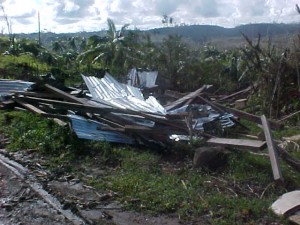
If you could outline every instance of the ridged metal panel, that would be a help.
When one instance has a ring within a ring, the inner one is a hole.
[[[29,89],[34,83],[32,82],[28,82],[17,80],[12,80],[0,79],[0,96],[5,96],[10,94],[11,93],[19,91],[25,91]]]
[[[189,112],[193,107],[193,111],[198,112],[205,112],[209,114],[207,116],[203,116],[203,115],[193,119],[193,129],[197,130],[204,131],[204,129],[203,124],[208,123],[214,121],[218,121],[222,128],[224,128],[234,126],[235,123],[230,119],[231,117],[232,119],[233,115],[228,113],[224,113],[222,114],[213,110],[211,106],[206,105],[202,105],[194,104],[196,105],[191,105],[183,106],[174,110],[172,110],[168,111],[169,114],[173,114],[185,112]]]
[[[107,73],[101,80],[93,76],[89,77],[82,75],[83,78],[92,96],[93,100],[98,101],[104,101],[114,107],[136,111],[143,112],[147,112],[160,114],[165,115],[166,111],[154,97],[151,97],[145,101],[143,95],[139,89],[134,87],[122,84],[115,80],[112,76]]]
[[[132,86],[144,88],[150,88],[155,86],[156,80],[158,75],[158,71],[144,71],[138,72],[135,68],[131,70],[128,75],[128,80],[127,84]]]
[[[72,128],[78,137],[79,138],[98,141],[103,141],[119,143],[132,144],[136,143],[133,139],[121,133],[117,132],[109,131],[104,131],[100,129],[105,125],[97,121],[86,119],[83,117],[76,115],[70,115],[72,114],[68,115],[71,120],[72,126]]]

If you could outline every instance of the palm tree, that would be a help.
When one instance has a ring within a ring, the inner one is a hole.
[[[125,45],[126,40],[125,31],[129,24],[124,24],[118,32],[112,19],[107,19],[108,30],[105,37],[94,36],[90,37],[89,42],[90,48],[86,51],[80,54],[77,59],[81,62],[85,62],[94,64],[98,63],[106,69],[113,69],[120,66],[124,65],[126,54],[126,43]]]

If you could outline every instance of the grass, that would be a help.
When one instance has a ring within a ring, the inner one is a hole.
[[[57,126],[48,120],[22,112],[2,112],[0,115],[1,133],[4,132],[9,138],[12,143],[8,146],[13,150],[28,148],[36,148],[47,160],[48,166],[54,173],[73,173],[81,178],[85,183],[98,189],[116,192],[118,200],[124,204],[124,208],[157,215],[164,214],[170,214],[178,216],[183,222],[199,221],[203,224],[269,224],[273,222],[287,224],[286,220],[276,217],[269,209],[270,205],[283,193],[297,189],[300,184],[299,175],[292,170],[285,164],[281,163],[285,183],[284,187],[274,185],[270,162],[267,157],[250,154],[246,151],[235,151],[229,155],[228,164],[215,171],[193,169],[191,161],[191,146],[186,148],[186,153],[184,157],[184,146],[176,146],[172,149],[161,151],[155,151],[148,149],[138,149],[122,145],[114,145],[103,142],[80,141],[69,137],[69,131]],[[103,170],[102,176],[96,175],[91,171]]]
[[[68,129],[58,126],[54,121],[39,117],[33,115],[29,113],[18,111],[11,111],[13,112],[5,113],[1,114],[0,118],[0,122],[2,125],[1,131],[10,137],[9,138],[11,143],[7,146],[9,150],[16,151],[20,149],[36,149],[44,153],[53,154],[53,155],[58,154],[62,151],[65,151],[68,146],[69,142],[70,144]]]

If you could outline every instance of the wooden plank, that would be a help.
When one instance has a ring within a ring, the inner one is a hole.
[[[300,191],[298,190],[294,191],[292,191],[284,194],[277,199],[271,206],[272,211],[276,214],[280,216],[287,216],[292,214],[293,213],[294,213],[300,209]]]
[[[86,100],[81,99],[71,95],[72,94],[69,94],[63,91],[48,84],[45,84],[45,88],[49,91],[62,98],[69,101],[74,102],[80,103],[82,104],[86,104]]]
[[[265,148],[266,147],[266,143],[258,140],[239,139],[221,138],[212,138],[207,141],[208,144],[225,146],[226,147],[234,147],[252,150],[261,150]]]
[[[53,99],[57,98],[55,99],[60,98],[57,95],[49,93],[41,92],[33,92],[25,91],[23,92],[15,92],[15,94],[20,95],[35,97],[42,98],[55,98]]]
[[[252,88],[254,87],[251,86],[247,87],[247,88],[231,94],[221,98],[217,100],[218,102],[222,101],[238,96],[248,92],[251,90],[252,90]]]
[[[107,107],[107,108],[102,107],[98,107],[89,105],[85,105],[80,103],[69,102],[56,100],[40,98],[32,97],[24,97],[18,96],[20,97],[16,97],[16,99],[23,99],[27,101],[27,102],[40,103],[45,103],[52,104],[54,107],[67,110],[71,110],[83,112],[98,113],[98,114],[110,112],[117,112],[121,113],[125,111],[124,110],[112,108]]]
[[[34,106],[21,100],[21,99],[14,98],[13,100],[24,107],[25,108],[32,112],[37,114],[40,115],[44,114],[45,112]]]
[[[261,124],[261,120],[260,116],[259,116],[235,109],[224,106],[215,102],[214,101],[214,105],[215,105],[220,108],[221,108],[227,112],[231,113],[236,116],[250,121],[254,122],[258,124]],[[271,128],[274,129],[279,129],[283,128],[283,124],[276,122],[277,121],[268,120]]]
[[[212,108],[221,113],[223,113],[228,112],[222,108],[218,106],[214,103],[206,99],[199,95],[200,96],[197,96],[201,101],[211,106]],[[242,124],[236,119],[235,118],[231,118],[232,122],[233,120],[234,122],[247,130],[249,130],[249,128]]]
[[[274,143],[272,136],[272,134],[269,127],[269,123],[265,115],[262,115],[261,118],[263,128],[265,136],[266,141],[268,146],[269,155],[271,163],[273,174],[274,180],[281,183],[284,181],[279,164],[277,153],[276,146]]]
[[[159,115],[160,117],[156,116],[152,114],[137,112],[130,110],[119,109],[113,108],[108,108],[98,107],[90,105],[86,105],[71,102],[67,102],[55,100],[44,99],[40,98],[28,97],[15,97],[19,99],[23,99],[27,101],[36,103],[40,102],[51,103],[55,107],[68,110],[72,110],[84,113],[93,113],[100,114],[102,118],[103,117],[117,123],[121,124],[123,123],[127,124],[131,123],[129,121],[125,120],[121,117],[113,114],[110,114],[110,112],[115,112],[135,115],[139,115],[143,117],[154,121],[160,123],[165,124],[172,127],[176,127],[181,130],[186,130],[186,126],[182,123],[179,122],[169,121],[161,115]]]
[[[22,106],[26,109],[30,110],[29,111],[34,113],[40,116],[48,118],[53,118],[53,119],[58,125],[62,126],[66,126],[67,124],[63,121],[60,119],[68,119],[68,117],[63,115],[51,114],[47,113],[36,107],[19,99],[14,98],[13,100]]]
[[[118,111],[123,113],[130,114],[139,115],[147,119],[149,119],[158,123],[164,124],[173,127],[175,127],[182,130],[186,130],[187,129],[183,124],[185,123],[176,123],[173,121],[169,121],[162,115],[154,113],[144,112],[139,112],[127,109],[125,110],[113,108],[106,108],[109,110],[114,111]],[[50,91],[67,100],[74,102],[80,103],[86,107],[93,107],[93,106],[83,99],[80,99],[69,94],[54,87],[50,85],[46,84],[45,87]],[[194,92],[194,96],[197,96],[201,91],[205,89],[204,87],[203,87]],[[101,111],[104,108],[94,107],[97,108]]]
[[[195,91],[190,93],[175,101],[165,106],[165,108],[167,111],[178,107],[184,105],[185,102],[191,99],[193,99],[198,96],[201,92],[207,88],[207,85],[203,85],[203,86]]]

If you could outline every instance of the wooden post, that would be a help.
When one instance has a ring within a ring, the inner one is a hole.
[[[284,180],[282,175],[281,170],[279,166],[278,158],[275,144],[274,144],[271,131],[269,125],[269,123],[265,115],[262,115],[261,118],[263,128],[267,144],[272,168],[274,179],[276,182],[283,183]]]

